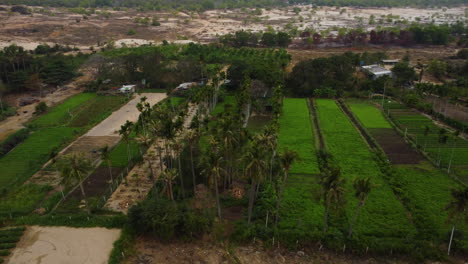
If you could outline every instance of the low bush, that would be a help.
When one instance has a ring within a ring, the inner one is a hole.
[[[54,226],[84,227],[94,227],[117,228],[123,228],[127,220],[126,216],[121,214],[117,214],[113,216],[105,215],[107,216],[99,215],[75,214],[68,214],[58,215],[51,214],[43,216],[34,215],[22,217],[16,219],[16,224],[21,225],[31,225]]]
[[[189,240],[200,236],[208,231],[212,226],[214,217],[210,211],[197,211],[189,207],[182,203],[177,204],[171,201],[164,199],[148,199],[138,204],[131,208],[128,215],[129,219],[130,228],[138,234],[150,234],[164,240],[169,240],[175,237],[181,238]]]
[[[14,243],[0,243],[0,249],[10,249],[15,248],[16,244]]]

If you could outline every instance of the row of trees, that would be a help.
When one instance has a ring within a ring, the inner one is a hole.
[[[112,7],[116,8],[125,7],[138,8],[142,10],[157,10],[175,8],[200,11],[217,8],[221,9],[228,8],[238,8],[247,7],[251,8],[260,7],[269,7],[286,6],[289,4],[311,4],[323,6],[367,6],[376,7],[399,6],[447,6],[464,4],[463,0],[444,0],[440,1],[430,0],[418,0],[414,1],[400,0],[335,0],[331,1],[325,0],[295,0],[287,2],[276,0],[242,1],[226,0],[199,0],[195,1],[181,0],[174,1],[164,0],[1,0],[0,3],[13,5],[20,4],[39,6],[74,7]]]
[[[258,33],[245,31],[241,30],[243,31],[238,31],[233,34],[222,35],[219,40],[222,44],[234,47],[255,47],[259,46],[270,47],[281,47],[286,48],[291,42],[291,38],[289,34],[285,32],[270,32]]]

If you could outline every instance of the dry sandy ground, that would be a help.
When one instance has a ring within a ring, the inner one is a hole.
[[[325,7],[299,6],[302,10],[297,14],[293,12],[293,6],[285,8],[261,9],[261,15],[255,15],[254,9],[214,10],[199,13],[169,12],[139,12],[135,10],[117,11],[98,9],[98,12],[105,11],[110,13],[109,17],[98,14],[94,14],[85,19],[79,14],[70,13],[67,9],[59,8],[47,8],[47,12],[40,12],[41,8],[35,8],[33,15],[27,16],[5,12],[0,12],[0,48],[15,43],[29,49],[33,49],[40,43],[58,44],[75,46],[84,51],[89,51],[90,46],[97,48],[105,43],[114,41],[119,45],[137,45],[146,44],[150,42],[157,43],[163,40],[173,41],[188,40],[204,42],[210,42],[222,35],[240,30],[244,30],[257,32],[266,30],[270,26],[276,30],[282,30],[286,28],[297,27],[299,31],[307,29],[336,34],[334,27],[363,28],[370,30],[378,26],[386,27],[393,26],[395,21],[405,20],[407,24],[419,20],[421,24],[433,22],[437,24],[465,19],[465,6],[444,9],[436,8],[354,8],[348,7],[343,9],[332,7]],[[137,24],[134,19],[157,16],[161,25],[157,26]],[[135,30],[136,34],[129,40],[129,29]],[[376,24],[370,24],[369,19],[371,15],[375,16]],[[392,19],[387,21],[386,15],[393,15]]]
[[[46,227],[36,226],[30,226],[26,231],[17,246],[13,251],[11,257],[5,262],[11,264],[32,264],[30,263],[38,264],[43,263],[52,264],[103,264],[107,263],[114,242],[119,238],[121,231],[117,229],[93,228]]]
[[[319,250],[319,245],[316,245],[296,251],[290,251],[283,249],[265,249],[260,244],[254,245],[245,245],[231,248],[218,244],[212,241],[197,240],[189,243],[178,242],[162,243],[149,238],[138,238],[136,245],[137,253],[125,262],[128,264],[172,263],[183,264],[216,264],[220,263],[233,264],[309,264],[313,263],[328,264],[390,264],[416,263],[396,256],[382,256],[342,254],[341,251],[337,252],[329,250]],[[459,264],[466,264],[461,256],[456,258],[452,258],[446,263]],[[446,262],[425,262],[428,263],[440,264]]]
[[[139,112],[136,107],[142,97],[147,97],[147,102],[153,105],[157,103],[168,96],[164,93],[143,93],[138,95],[118,110],[112,113],[110,116],[90,130],[85,136],[113,136],[118,135],[117,132],[120,128],[127,120],[133,122],[138,121]]]

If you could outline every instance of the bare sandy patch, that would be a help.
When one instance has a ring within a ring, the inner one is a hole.
[[[94,228],[45,227],[38,226],[30,226],[26,231],[11,256],[6,263],[14,264],[31,263],[37,263],[60,264],[64,263],[75,264],[103,264],[107,262],[115,241],[119,238],[121,231],[118,229]]]
[[[162,100],[168,96],[164,93],[142,93],[131,100],[125,105],[118,110],[112,113],[109,117],[93,128],[85,136],[115,136],[120,128],[127,120],[133,122],[137,120],[140,113],[137,109],[136,106],[142,97],[147,97],[147,101],[150,105],[154,105]]]

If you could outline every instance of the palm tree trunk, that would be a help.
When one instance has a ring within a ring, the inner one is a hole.
[[[110,176],[111,180],[112,185],[113,183],[113,178],[111,166],[110,162],[108,161],[107,163]]]
[[[86,212],[89,214],[91,214],[91,211],[88,204],[86,196],[84,189],[83,184],[81,181],[79,185],[80,187],[81,193],[85,204]]]
[[[256,185],[254,181],[252,181],[249,196],[248,214],[248,224],[250,224],[251,220],[252,213],[253,209],[255,193]]]
[[[324,218],[324,232],[326,232],[328,228],[328,223],[329,207],[329,203],[330,202],[326,201],[325,211]]]
[[[150,171],[150,176],[153,181],[154,179],[154,173],[152,165],[150,159],[147,159],[148,164]]]
[[[452,228],[451,234],[448,247],[448,255],[450,255],[451,247],[452,242],[455,229],[455,223]]]
[[[218,185],[217,176],[219,175],[213,175],[215,176],[214,179],[215,191],[217,207],[218,213],[218,217],[220,221],[221,219],[221,209],[219,195],[218,189]]]
[[[359,202],[358,207],[357,205],[356,211],[354,215],[351,223],[350,224],[348,235],[349,239],[352,236],[353,228],[357,220],[359,214],[363,205],[363,202]]]
[[[181,186],[181,189],[182,197],[185,198],[184,181],[183,182],[182,168],[181,164],[180,153],[177,159],[178,163],[179,174]]]
[[[194,167],[193,154],[193,149],[191,145],[190,147],[190,152],[191,166],[192,178],[193,182],[193,186],[194,196],[196,192],[196,179]]]

